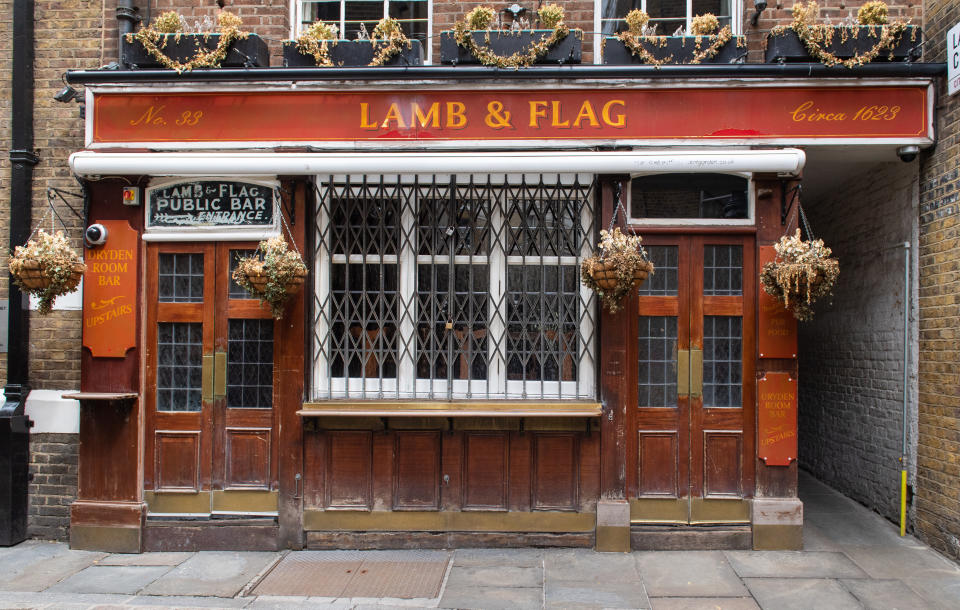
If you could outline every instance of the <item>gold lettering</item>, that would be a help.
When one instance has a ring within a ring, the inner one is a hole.
[[[540,100],[532,100],[529,102],[530,110],[530,120],[529,125],[530,127],[539,128],[539,118],[546,118],[546,110],[547,102]]]
[[[129,122],[130,126],[145,126],[149,125],[158,126],[162,126],[166,124],[166,122],[164,118],[160,116],[160,112],[162,112],[165,106],[156,107],[152,105],[137,119]]]
[[[429,122],[433,128],[439,128],[439,102],[435,102],[430,105],[428,112],[424,115],[418,103],[413,103],[414,117],[412,121],[420,122],[419,123],[421,127],[427,127]]]
[[[360,120],[360,126],[362,129],[373,130],[377,129],[378,125],[374,122],[370,121],[369,107],[369,103],[364,102],[360,104],[361,117]]]
[[[567,128],[569,127],[569,120],[563,121],[562,124],[559,120],[561,116],[561,105],[560,101],[553,100],[552,103],[552,120],[551,125],[552,127]]]
[[[465,113],[465,105],[460,102],[447,102],[446,105],[447,114],[446,121],[446,127],[453,129],[463,129],[467,124],[467,119]]]
[[[597,120],[595,112],[590,101],[586,99],[583,103],[577,116],[574,121],[574,127],[580,127],[582,119],[587,118],[591,127],[598,127],[600,126]]]
[[[614,104],[625,108],[625,101],[621,100],[609,100],[602,108],[601,113],[603,122],[612,127],[625,127],[626,119],[625,114],[621,113],[611,117],[611,108]]]
[[[380,127],[384,129],[388,128],[391,121],[396,122],[397,128],[404,129],[407,127],[404,121],[397,104],[396,103],[392,103],[389,108],[385,117]]]

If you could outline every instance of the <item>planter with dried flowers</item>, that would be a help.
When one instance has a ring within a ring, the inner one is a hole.
[[[282,319],[285,305],[291,296],[300,291],[308,272],[299,252],[290,250],[286,241],[282,235],[260,242],[257,249],[252,255],[239,258],[238,263],[232,274],[232,278],[237,284],[263,303],[270,306],[273,318]]]
[[[423,66],[423,49],[420,40],[406,38],[398,19],[384,18],[374,28],[369,39],[346,40],[338,38],[339,29],[336,25],[317,20],[296,39],[283,42],[284,65],[290,67],[378,66]]]
[[[598,253],[584,259],[581,265],[581,282],[595,292],[610,312],[615,313],[620,310],[622,299],[644,281],[654,272],[654,267],[642,245],[642,238],[638,235],[623,234],[617,226],[610,231],[602,230]]]
[[[765,61],[769,63],[784,62],[819,62],[829,66],[841,66],[850,68],[872,62],[897,61],[915,61],[921,57],[922,30],[917,26],[902,22],[889,22],[888,9],[883,1],[866,2],[859,10],[856,24],[842,25],[830,25],[817,23],[819,7],[815,1],[805,3],[801,2],[792,6],[793,20],[789,26],[778,26],[772,29],[767,39]]]
[[[629,12],[625,18],[628,29],[613,36],[605,37],[603,44],[603,63],[611,65],[636,64],[645,64],[657,67],[666,64],[734,63],[742,61],[746,54],[746,39],[742,36],[733,36],[730,26],[720,27],[718,19],[711,13],[696,16],[692,19],[690,36],[655,36],[655,29],[649,25],[649,15],[644,11],[636,9]]]
[[[571,30],[564,22],[564,9],[556,4],[546,4],[537,10],[540,29],[493,29],[496,13],[492,8],[484,6],[474,8],[455,24],[453,30],[441,32],[441,62],[445,64],[479,64],[496,67],[517,69],[535,64],[580,64],[582,54],[582,30]]]
[[[839,274],[839,264],[836,258],[831,257],[832,252],[820,239],[802,240],[800,228],[793,236],[783,236],[775,246],[776,256],[775,260],[764,265],[760,275],[761,282],[766,292],[781,302],[799,320],[805,321],[814,318],[813,303],[824,296],[831,295]]]
[[[228,11],[220,11],[217,16],[217,32],[185,33],[185,21],[175,10],[163,13],[149,25],[143,26],[135,33],[126,34],[122,39],[122,64],[131,69],[164,67],[183,72],[199,68],[242,67],[269,67],[269,53],[266,43],[256,35],[241,30],[242,20]]]
[[[72,292],[77,289],[86,268],[79,254],[71,248],[62,231],[48,233],[41,229],[23,246],[17,246],[9,262],[9,271],[16,285],[26,292],[39,298],[38,312],[42,315],[49,313],[56,298]]]

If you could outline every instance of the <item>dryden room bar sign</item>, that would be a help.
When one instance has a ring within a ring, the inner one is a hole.
[[[218,231],[244,232],[254,231],[259,233],[277,228],[277,218],[275,196],[277,182],[253,180],[228,180],[212,178],[185,181],[181,179],[157,183],[147,189],[146,227],[148,232],[176,233],[177,234]]]

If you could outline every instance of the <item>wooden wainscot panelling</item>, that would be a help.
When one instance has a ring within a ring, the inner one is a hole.
[[[464,438],[463,483],[463,510],[507,510],[508,493],[509,433],[497,433],[465,432]]]
[[[653,496],[678,497],[678,453],[679,443],[677,431],[664,430],[666,431],[639,431],[639,449],[638,490],[640,496]]]
[[[246,488],[269,489],[270,483],[271,461],[271,430],[267,428],[239,428],[227,427],[226,432],[225,454],[226,470],[226,479],[225,483],[228,488]]]
[[[395,442],[393,510],[438,510],[440,505],[440,481],[441,433],[433,431],[394,433]]]
[[[200,431],[173,431],[157,430],[155,437],[156,457],[155,461],[156,467],[155,478],[157,491],[199,491],[200,449]]]
[[[372,433],[363,431],[329,431],[327,435],[327,446],[325,500],[324,505],[329,508],[348,508],[369,510],[372,506]]]
[[[534,460],[532,488],[533,507],[538,510],[576,510],[578,503],[578,470],[577,458],[579,451],[577,435],[571,434],[549,434],[541,433],[534,436]]]
[[[739,496],[743,493],[741,487],[742,475],[742,432],[736,431],[717,431],[705,430],[703,439],[704,447],[704,485],[703,492],[705,497],[716,496]]]
[[[303,509],[322,509],[325,505],[325,483],[327,466],[326,462],[327,456],[327,434],[322,431],[316,431],[315,420],[305,422],[305,427],[303,443]]]

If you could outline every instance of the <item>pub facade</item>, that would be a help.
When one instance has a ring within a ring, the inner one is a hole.
[[[820,189],[841,183],[845,157],[874,159],[932,147],[936,141],[933,111],[941,65],[897,62],[838,69],[812,63],[616,66],[600,64],[603,44],[592,46],[597,62],[507,69],[441,63],[430,36],[423,66],[366,67],[75,70],[65,82],[85,88],[84,140],[68,160],[84,187],[85,227],[100,226],[104,240],[86,244],[79,390],[63,396],[79,403],[79,490],[70,510],[70,542],[76,548],[136,552],[147,550],[579,545],[605,551],[671,548],[800,549],[803,514],[797,491],[798,326],[794,317],[764,293],[757,276],[779,238],[803,226],[807,173],[814,170]],[[640,234],[656,271],[611,314],[580,281],[580,263],[596,250],[601,228]],[[277,235],[304,259],[309,275],[278,318],[232,279],[238,260]],[[753,6],[716,6],[739,33],[748,33]],[[425,1],[429,27],[438,30],[447,5]],[[329,3],[301,2],[293,13]]]

